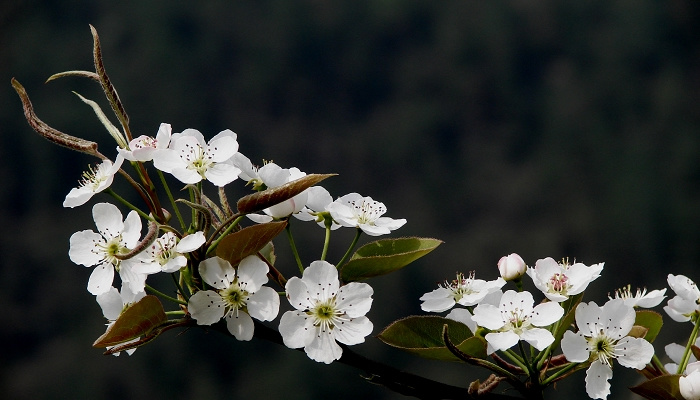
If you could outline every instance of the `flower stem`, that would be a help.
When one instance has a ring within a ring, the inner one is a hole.
[[[303,274],[304,270],[304,268],[297,249],[293,236],[291,232],[291,225],[288,221],[288,223],[285,228],[287,235],[291,248],[293,254],[297,263],[299,269],[302,274]]]
[[[146,214],[135,206],[114,192],[111,188],[106,188],[105,192],[115,198],[115,199],[123,204],[129,208],[137,212],[140,216],[149,221],[155,221],[154,218]]]
[[[581,364],[579,363],[570,363],[545,379],[541,382],[542,386],[546,386],[556,381],[559,377],[563,377],[566,374],[571,370],[577,366]]]
[[[174,198],[170,190],[164,175],[162,171],[158,170],[157,171],[164,189],[170,201],[177,218],[181,226],[181,229],[183,230],[187,229],[183,219],[177,206]]]
[[[330,238],[331,231],[330,226],[327,225],[325,228],[325,235],[323,248],[321,258],[322,261],[325,261],[327,255],[327,251],[329,246]]]
[[[677,374],[684,374],[685,370],[690,359],[691,352],[691,348],[694,344],[697,338],[700,327],[700,316],[696,313],[693,317],[694,323],[694,327],[689,338],[686,346],[685,351],[681,360],[678,367]]]
[[[359,227],[356,230],[356,234],[349,248],[348,249],[345,254],[337,264],[336,266],[338,267],[342,266],[345,261],[350,255],[352,251],[356,245],[361,235],[362,231]]]
[[[163,298],[174,302],[183,305],[187,305],[187,302],[184,301],[167,295],[150,286],[151,285],[147,285],[145,286],[148,291],[153,293]]]

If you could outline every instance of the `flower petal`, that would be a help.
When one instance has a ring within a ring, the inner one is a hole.
[[[178,243],[176,247],[176,251],[180,253],[188,253],[197,249],[203,245],[206,241],[205,235],[202,231],[198,231],[182,238]]]
[[[334,337],[333,330],[329,330],[324,332],[320,332],[316,335],[313,336],[313,340],[305,346],[305,352],[312,360],[329,364],[342,356],[342,348],[337,343]]]
[[[256,292],[263,285],[268,282],[267,272],[269,271],[269,266],[256,255],[252,255],[244,258],[239,264],[237,274],[241,288],[249,292]]]
[[[620,364],[626,367],[637,369],[643,369],[651,360],[654,354],[654,348],[648,341],[641,338],[623,337],[615,346],[615,352],[617,355],[617,359]]]
[[[199,271],[202,278],[206,283],[215,288],[220,289],[227,289],[235,279],[235,271],[229,262],[216,256],[203,260],[199,265]]]
[[[188,310],[192,318],[196,320],[198,325],[211,325],[221,320],[225,313],[225,302],[217,292],[210,290],[205,291],[199,291],[190,297],[188,304]]]
[[[553,343],[554,337],[551,332],[545,329],[541,328],[531,328],[523,331],[520,336],[521,339],[526,341],[532,345],[532,346],[541,351],[545,349],[548,346]]]
[[[340,288],[338,292],[336,305],[338,309],[343,310],[349,317],[353,318],[363,316],[370,310],[373,300],[371,297],[373,293],[373,289],[370,285],[365,283],[352,282]]]
[[[486,334],[485,338],[491,346],[493,350],[506,350],[510,348],[519,342],[520,338],[517,334],[512,331],[507,331],[503,332],[494,332]]]
[[[98,295],[106,292],[110,290],[114,277],[114,267],[110,264],[103,263],[96,266],[89,278],[87,288],[90,293],[94,295]]]
[[[590,355],[588,348],[588,343],[585,337],[579,333],[577,334],[566,330],[561,341],[561,347],[565,357],[570,362],[582,362],[587,361]]]
[[[335,326],[334,330],[335,338],[337,341],[347,345],[353,345],[365,342],[365,337],[371,333],[373,329],[373,324],[367,317],[362,316],[360,317],[351,319]]]
[[[250,297],[247,303],[247,308],[250,316],[261,321],[273,321],[277,316],[279,311],[280,301],[279,296],[274,289],[267,287],[262,287]]]
[[[105,242],[101,235],[90,230],[85,230],[74,233],[70,238],[69,258],[74,263],[88,267],[96,264],[103,260],[104,255],[103,252],[96,251],[96,244]]]
[[[586,393],[593,399],[606,399],[610,392],[610,383],[607,381],[612,378],[612,372],[611,368],[597,360],[590,365],[587,371],[585,380],[586,384]]]
[[[238,312],[227,314],[226,319],[227,327],[230,333],[235,336],[238,341],[248,341],[252,339],[254,332],[254,323],[250,316],[245,312],[239,310]]]
[[[325,261],[314,261],[304,271],[302,278],[312,296],[316,299],[324,301],[332,297],[337,293],[339,288],[338,273],[337,269],[331,264]]]
[[[316,329],[313,325],[312,319],[307,316],[303,311],[286,311],[280,319],[279,331],[283,339],[284,344],[290,348],[298,348],[303,347],[312,341],[316,334]]]

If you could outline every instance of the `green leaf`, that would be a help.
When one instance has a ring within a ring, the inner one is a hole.
[[[680,393],[678,382],[681,375],[661,375],[661,376],[645,381],[638,385],[630,388],[631,391],[647,399],[656,400],[684,400],[683,396]]]
[[[126,308],[112,325],[108,327],[105,333],[94,342],[93,347],[102,347],[113,346],[146,335],[155,328],[168,321],[160,300],[155,295],[148,295]]]
[[[236,266],[245,257],[255,254],[262,249],[275,237],[285,229],[287,221],[280,221],[254,225],[232,233],[223,238],[217,246],[216,251],[217,256],[230,262],[232,266]]]
[[[380,340],[389,345],[428,359],[451,361],[461,361],[446,346],[442,337],[444,325],[448,325],[450,339],[462,353],[472,357],[482,358],[486,357],[486,342],[482,337],[474,336],[467,326],[460,322],[437,316],[411,316],[394,322],[384,329],[378,336]]]
[[[662,316],[658,313],[654,311],[648,310],[637,310],[636,313],[635,325],[644,327],[648,330],[643,338],[652,343],[661,330],[663,324],[663,320]]]
[[[428,238],[407,237],[392,239],[384,239],[369,243],[359,248],[353,255],[349,261],[342,266],[341,273],[342,280],[346,282],[357,281],[390,273],[404,267],[419,258],[429,253],[443,242],[439,240]]]
[[[280,186],[268,189],[248,195],[240,199],[237,203],[237,207],[240,213],[252,213],[260,211],[291,198],[302,192],[306,189],[336,174],[309,174],[299,179],[292,181]]]

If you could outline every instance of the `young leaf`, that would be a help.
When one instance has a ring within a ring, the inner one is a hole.
[[[661,376],[645,381],[638,385],[630,388],[631,391],[647,399],[656,400],[684,400],[683,396],[681,395],[678,382],[681,375],[661,375]]]
[[[341,271],[342,280],[346,282],[358,281],[372,277],[387,274],[404,267],[419,258],[429,253],[443,242],[439,240],[428,238],[407,237],[395,239],[384,239],[369,243],[358,249],[348,262],[343,265]]]
[[[126,308],[113,324],[109,326],[105,333],[94,342],[93,347],[103,347],[112,346],[146,335],[155,328],[168,321],[160,300],[156,296],[148,295]]]
[[[216,249],[217,256],[230,262],[232,266],[236,266],[244,258],[250,255],[255,254],[262,249],[275,237],[284,230],[287,223],[286,221],[281,221],[277,222],[272,222],[250,226],[228,235],[221,240]]]
[[[380,340],[389,345],[412,353],[425,358],[448,361],[460,361],[448,348],[443,341],[443,325],[448,325],[450,339],[461,352],[471,357],[482,358],[486,357],[486,342],[482,337],[474,336],[467,326],[459,322],[438,316],[412,316],[393,322],[377,336]]]
[[[660,331],[662,327],[663,323],[663,318],[659,313],[649,310],[636,310],[636,317],[634,325],[643,327],[647,329],[647,331],[643,337],[645,339],[652,343]]]
[[[252,213],[263,210],[269,207],[282,202],[295,196],[311,186],[313,186],[329,177],[337,174],[309,174],[299,179],[292,181],[280,186],[268,189],[248,195],[242,198],[237,202],[237,206],[240,213]]]

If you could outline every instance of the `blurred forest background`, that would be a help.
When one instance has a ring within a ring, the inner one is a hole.
[[[13,399],[346,398],[400,399],[400,395],[364,382],[357,371],[339,364],[317,365],[301,353],[256,340],[249,343],[195,329],[178,336],[172,331],[130,356],[104,356],[90,345],[104,330],[102,312],[85,287],[90,271],[68,260],[68,237],[75,231],[94,228],[89,206],[64,210],[60,203],[92,159],[45,142],[28,127],[9,79],[16,77],[26,88],[41,119],[59,130],[99,142],[103,153],[114,158],[113,143],[91,111],[70,90],[107,105],[96,83],[71,77],[43,84],[52,73],[92,69],[90,23],[99,31],[107,70],[125,105],[134,133],[154,135],[161,122],[170,122],[176,132],[195,127],[209,137],[228,127],[239,134],[240,151],[259,163],[263,158],[310,173],[340,173],[324,184],[335,197],[355,191],[386,203],[389,217],[409,219],[394,236],[415,235],[440,238],[446,242],[434,252],[401,272],[374,280],[374,334],[399,317],[421,313],[418,298],[458,271],[475,270],[479,278],[494,279],[499,257],[516,251],[531,265],[544,256],[575,259],[588,264],[605,262],[603,277],[591,285],[586,300],[604,303],[608,293],[629,283],[654,289],[665,287],[667,273],[683,273],[699,281],[700,249],[700,2],[671,0],[545,1],[203,1],[9,0],[0,5],[0,130],[4,143],[0,148],[0,220],[5,231],[0,238],[0,303],[3,307],[0,335],[0,397]],[[416,359],[369,338],[356,352],[450,384],[465,386],[485,374],[462,366]],[[549,397],[586,398],[582,371],[549,392]],[[322,229],[296,224],[302,242],[316,247],[301,249],[308,264],[320,250]],[[617,366],[610,398],[626,398],[638,375]],[[654,345],[661,355],[665,344],[687,337],[692,327],[666,319],[665,333]],[[342,254],[353,234],[349,231],[336,233],[335,252]],[[284,239],[276,241],[280,253],[289,247]],[[234,182],[232,196],[247,192]]]

